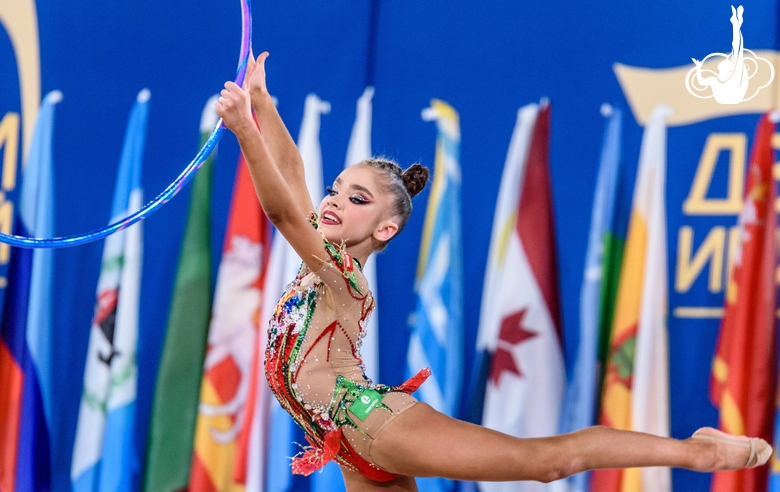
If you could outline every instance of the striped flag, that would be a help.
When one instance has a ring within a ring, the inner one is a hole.
[[[291,457],[298,453],[298,448],[292,441],[304,442],[302,437],[296,437],[300,432],[296,427],[293,420],[274,398],[271,404],[271,430],[269,436],[267,461],[266,492],[283,492],[297,490],[292,481],[305,480],[302,476],[291,477]],[[319,137],[321,122],[321,116],[330,112],[330,103],[320,99],[314,94],[308,94],[304,104],[304,114],[297,141],[298,149],[302,157],[305,169],[305,178],[312,202],[315,206],[320,203],[323,197],[322,157]],[[271,318],[274,310],[287,284],[293,280],[301,265],[301,259],[278,231],[274,236],[262,319],[265,327]]]
[[[622,112],[605,104],[601,112],[607,119],[591,217],[591,224],[586,255],[586,262],[580,294],[580,322],[578,350],[574,361],[572,379],[568,385],[562,413],[560,433],[572,432],[593,425],[595,421],[596,397],[598,389],[598,344],[604,321],[611,318],[610,306],[604,302],[610,289],[610,280],[614,275],[614,263],[610,255],[615,250],[611,246],[615,224],[615,212],[620,164],[620,144]],[[587,491],[589,473],[581,473],[567,479],[570,489],[577,492]]]
[[[421,368],[430,366],[433,374],[418,392],[421,401],[450,416],[457,415],[462,381],[462,365],[463,345],[461,221],[460,202],[461,171],[459,161],[460,139],[459,116],[455,109],[444,101],[432,100],[430,107],[422,111],[424,121],[435,121],[437,125],[437,136],[433,185],[429,197],[417,270],[416,291],[418,299],[407,356],[408,371],[412,376]],[[452,490],[453,481],[436,479],[421,479],[420,487],[425,490]]]
[[[667,333],[666,327],[668,295],[667,277],[665,191],[666,149],[666,131],[665,118],[672,112],[667,107],[657,106],[647,124],[643,136],[629,228],[620,276],[602,399],[600,424],[620,429],[640,431],[662,436],[669,436],[669,407]],[[671,490],[671,474],[668,467],[620,470],[597,470],[592,473],[592,488],[596,491],[634,491],[659,492]]]
[[[725,310],[720,329],[712,369],[710,397],[719,411],[719,428],[729,434],[756,436],[771,442],[776,390],[777,362],[777,339],[776,316],[777,216],[775,210],[776,185],[773,175],[774,154],[772,140],[776,125],[764,114],[757,125],[746,182],[743,208],[739,217],[740,237],[725,297]],[[757,468],[714,473],[711,486],[712,492],[766,490],[769,466],[762,466]]]
[[[502,246],[503,262],[489,288],[496,295],[487,311],[494,311],[481,327],[493,334],[493,339],[481,341],[492,351],[482,422],[484,426],[512,435],[525,438],[553,435],[558,431],[560,411],[565,387],[565,372],[561,332],[551,186],[549,170],[550,105],[546,101],[537,108],[532,106],[521,111],[517,138],[520,149],[515,148],[508,158],[520,160],[510,164],[517,169],[512,173],[517,187],[514,211],[503,211],[502,233],[508,236]],[[545,490],[551,486],[535,482],[481,482],[480,489],[484,491]],[[520,151],[527,146],[527,154]]]
[[[100,277],[98,282],[96,307],[91,329],[71,472],[72,485],[75,491],[113,491],[136,490],[138,486],[139,458],[135,445],[135,405],[137,381],[136,359],[142,255],[142,223],[137,223],[110,236],[105,240]],[[145,88],[139,94],[130,116],[117,179],[110,222],[116,222],[142,207],[143,195],[140,180],[150,93]]]
[[[54,429],[52,404],[51,335],[52,326],[51,311],[53,252],[47,249],[16,249],[12,252],[6,305],[0,327],[0,387],[4,388],[3,397],[0,401],[0,447],[3,451],[0,461],[0,491],[51,489],[51,458],[50,431]],[[36,121],[30,149],[23,176],[15,234],[34,237],[54,237],[54,226],[52,140],[54,122],[54,107],[62,98],[60,91],[53,91],[44,98]]]
[[[213,168],[216,153],[212,153],[195,176],[169,313],[166,335],[155,391],[147,445],[144,489],[153,491],[183,489],[189,482],[189,469],[192,459],[193,442],[203,364],[211,310],[211,195]],[[203,144],[218,121],[214,108],[218,96],[212,96],[203,108],[200,125],[200,140]]]

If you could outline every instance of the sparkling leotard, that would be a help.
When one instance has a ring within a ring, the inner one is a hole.
[[[345,250],[325,241],[323,251],[325,263],[318,272],[312,272],[303,264],[295,280],[288,285],[277,306],[269,326],[265,365],[266,377],[273,392],[283,407],[304,431],[311,445],[292,460],[293,473],[308,475],[333,459],[350,469],[376,481],[388,481],[397,476],[379,468],[371,458],[371,444],[390,421],[418,401],[410,395],[430,374],[430,369],[424,369],[403,384],[395,387],[373,384],[366,376],[360,353],[360,348],[368,318],[375,304],[366,280],[353,258]],[[368,415],[350,407],[361,399],[373,407]],[[372,401],[368,394],[375,395]]]

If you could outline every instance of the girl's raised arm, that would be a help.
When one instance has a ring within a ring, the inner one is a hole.
[[[252,106],[261,129],[261,135],[270,153],[272,159],[285,179],[294,197],[304,216],[316,211],[305,182],[305,173],[302,159],[295,143],[282,120],[267,89],[264,64],[269,52],[262,52],[255,61],[250,58],[247,74],[248,80],[247,85],[251,100]]]
[[[276,164],[266,143],[252,117],[249,94],[233,82],[227,82],[216,105],[216,112],[223,120],[225,124],[237,137],[251,174],[257,195],[266,215],[289,242],[312,271],[319,271],[325,257],[323,240],[319,233],[312,227],[307,218],[308,213],[314,210],[307,192],[296,194],[288,176],[283,176],[280,167]],[[298,202],[305,195],[305,204]]]

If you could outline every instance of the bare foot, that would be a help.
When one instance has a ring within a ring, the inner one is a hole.
[[[703,471],[730,470],[760,466],[767,462],[772,453],[772,447],[764,440],[760,438],[749,438],[745,436],[734,436],[709,427],[698,429],[690,439],[701,441],[701,450]]]

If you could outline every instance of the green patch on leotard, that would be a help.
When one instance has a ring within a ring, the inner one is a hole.
[[[362,421],[365,421],[368,416],[376,409],[379,408],[384,396],[375,390],[367,388],[360,393],[349,408],[353,415]]]
[[[381,408],[392,414],[392,410],[382,402],[385,394],[393,390],[393,388],[385,385],[376,385],[369,387],[352,381],[339,374],[336,379],[336,384],[331,402],[328,411],[333,423],[338,427],[349,425],[367,436],[371,437],[355,422],[354,418],[358,418],[362,421],[377,408]],[[362,396],[368,396],[368,401],[364,403],[359,403]]]

